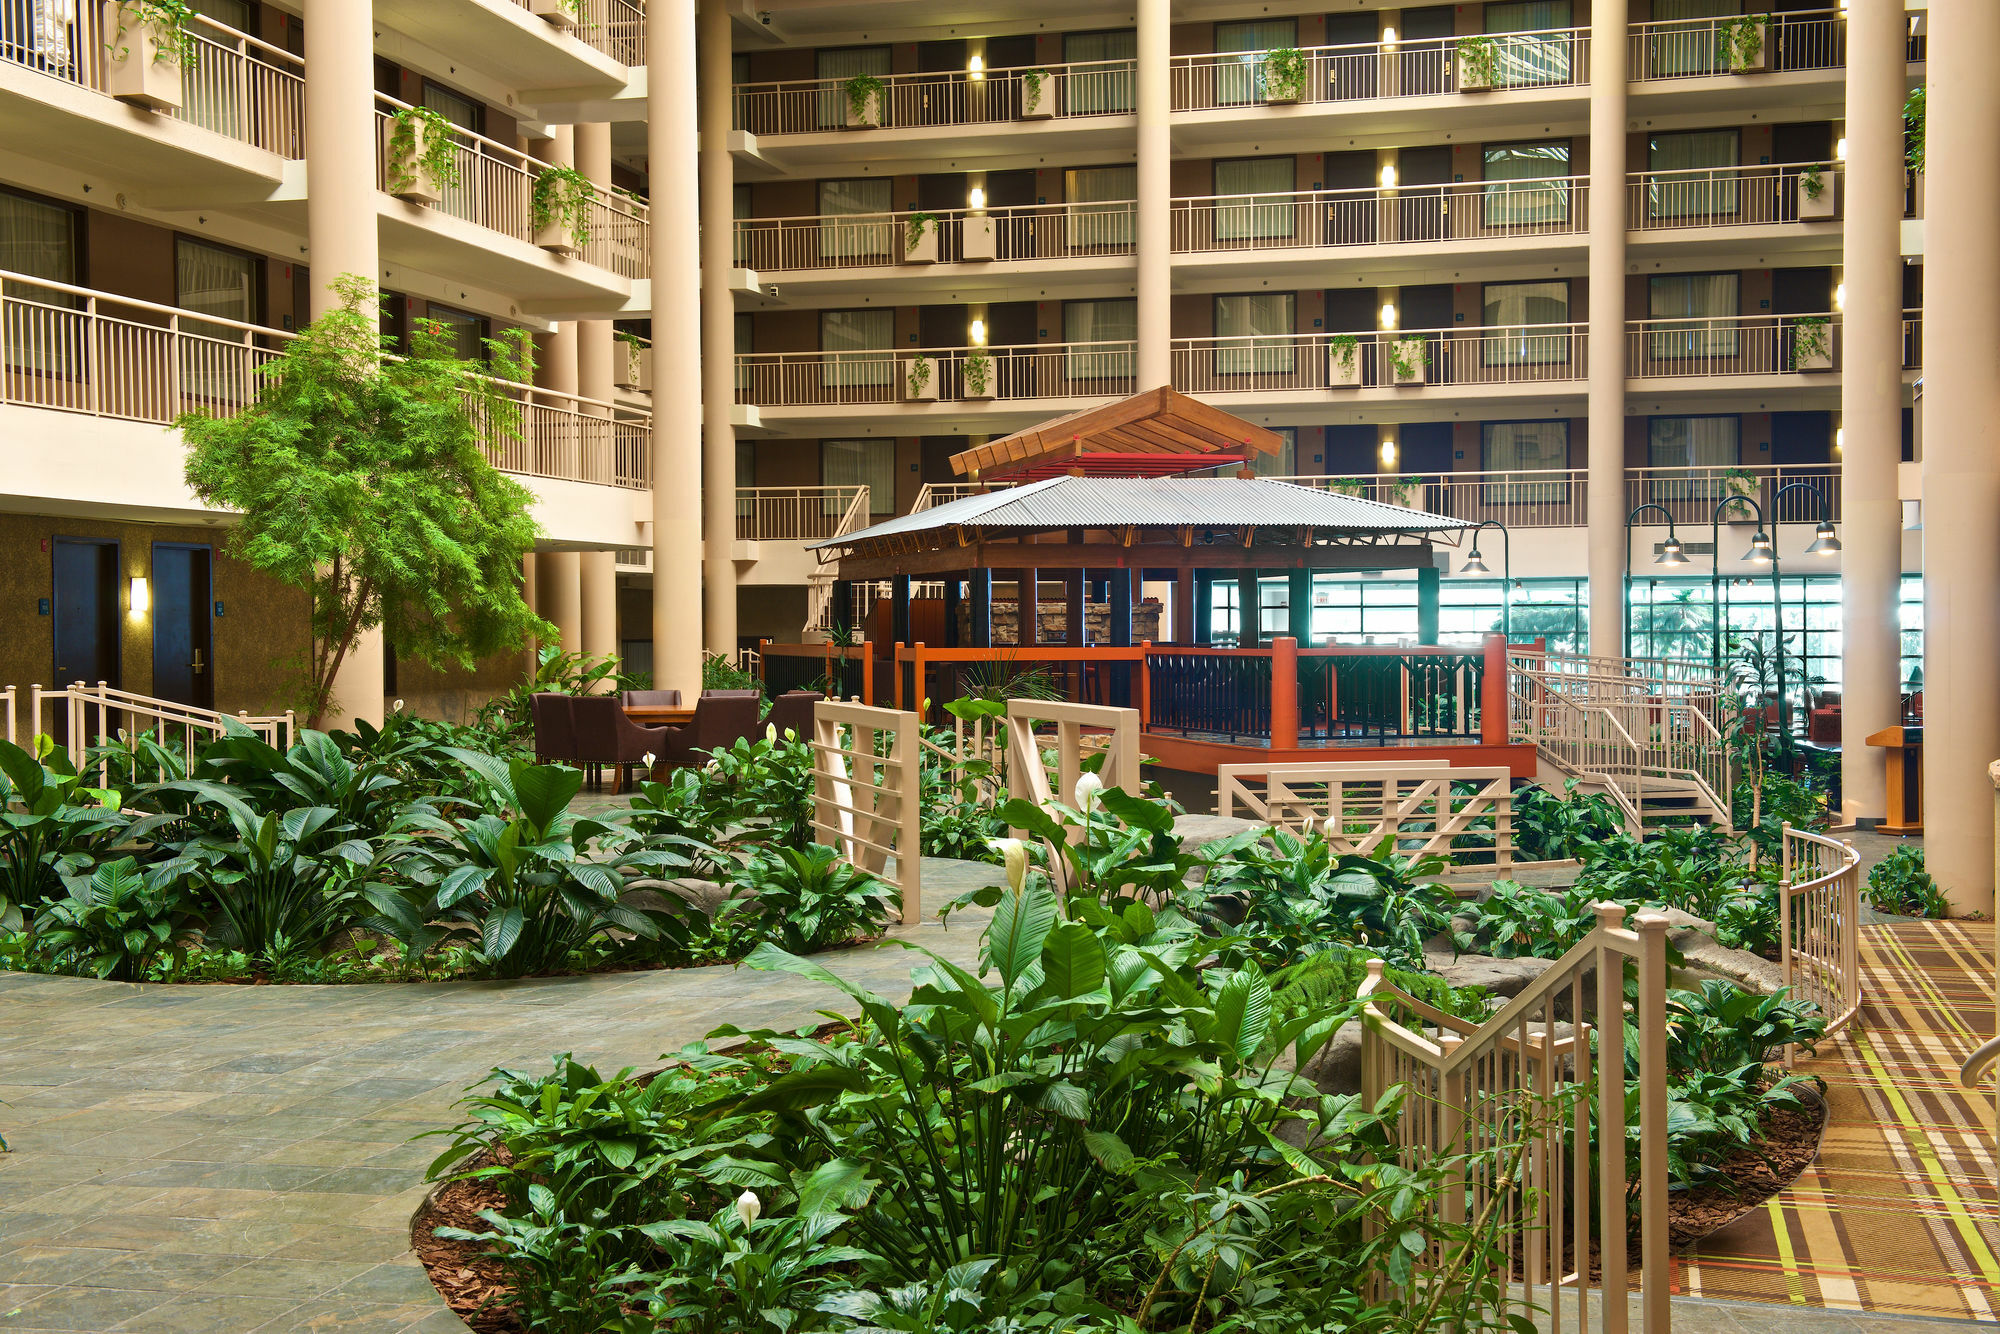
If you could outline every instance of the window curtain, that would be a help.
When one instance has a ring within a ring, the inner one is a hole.
[[[1295,189],[1296,158],[1287,157],[1217,160],[1214,165],[1215,193],[1226,198],[1216,204],[1216,239],[1232,241],[1290,239],[1295,235],[1294,209],[1289,196]],[[1263,196],[1254,200],[1241,196]]]
[[[1091,68],[1065,72],[1061,99],[1066,115],[1118,114],[1132,112],[1136,106],[1136,29],[1120,29],[1066,34],[1063,39],[1063,59],[1066,64],[1094,64]]]
[[[1070,351],[1065,357],[1067,377],[1073,380],[1099,380],[1129,378],[1136,373],[1137,300],[1103,300],[1099,301],[1071,301],[1064,304],[1064,341],[1069,344],[1125,344],[1122,348],[1092,348]]]
[[[1567,469],[1568,463],[1569,425],[1567,421],[1486,423],[1482,425],[1481,466],[1487,472],[1517,473]],[[1550,505],[1568,502],[1568,481],[1533,482],[1504,479],[1487,481],[1482,487],[1482,504],[1492,506],[1515,504]]]
[[[1290,477],[1298,475],[1296,464],[1297,428],[1286,427],[1282,428],[1269,428],[1283,440],[1280,451],[1275,455],[1251,454],[1248,466],[1254,474],[1260,477]]]
[[[822,385],[832,387],[885,386],[892,383],[895,375],[894,340],[894,311],[889,309],[823,310],[820,317]]]
[[[1216,375],[1289,374],[1296,368],[1295,323],[1295,293],[1274,292],[1220,296],[1214,298],[1215,332],[1218,339],[1238,341],[1217,344],[1214,352]]]
[[[0,270],[71,285],[78,285],[76,216],[68,209],[0,191]],[[18,281],[5,282],[5,295],[46,305],[73,306],[78,299]]]
[[[1653,0],[1653,27],[1649,28],[1647,62],[1653,78],[1716,73],[1722,68],[1717,46],[1714,18],[1737,16],[1743,12],[1741,0]]]
[[[827,487],[868,485],[870,513],[876,515],[893,514],[895,510],[895,442],[887,439],[860,439],[856,440],[825,440],[821,442],[822,481]],[[837,517],[846,506],[829,497],[824,503],[828,514]]]
[[[1570,357],[1570,330],[1540,330],[1529,326],[1569,323],[1569,294],[1567,281],[1550,282],[1487,284],[1483,290],[1483,363],[1488,366],[1545,365],[1566,363]]]
[[[484,317],[432,303],[423,319],[441,326],[446,337],[451,341],[455,355],[461,360],[484,363],[489,357],[485,343],[488,333],[488,322]]]
[[[893,183],[888,177],[824,180],[818,183],[819,251],[822,258],[885,257],[896,256],[896,220],[893,216]]]
[[[1649,484],[1649,500],[1658,503],[1673,501],[1700,501],[1712,506],[1724,496],[1724,484],[1720,472],[1740,465],[1740,418],[1733,416],[1706,416],[1698,417],[1653,417],[1648,420],[1648,467],[1710,470],[1704,477],[1663,478],[1655,476]]]
[[[256,321],[258,262],[248,256],[177,237],[176,250],[176,304],[185,309],[242,323]],[[183,319],[180,327],[189,337],[177,342],[183,400],[197,400],[210,405],[243,405],[256,394],[248,354],[234,349],[248,347],[251,337],[235,327]]]
[[[1070,249],[1084,251],[1129,249],[1136,244],[1136,165],[1070,169],[1065,172],[1064,197],[1067,207]]]
[[[845,126],[847,104],[844,82],[853,76],[863,74],[885,77],[892,72],[891,48],[884,46],[819,50],[816,54],[816,79],[829,84],[819,92],[818,124],[821,129],[836,129]],[[882,109],[887,122],[889,108],[885,105]]]
[[[1566,223],[1570,218],[1571,188],[1567,180],[1550,180],[1570,176],[1570,147],[1566,141],[1489,145],[1483,151],[1483,177],[1486,181],[1482,223],[1489,229]]]
[[[1673,322],[1649,332],[1649,356],[1656,359],[1699,357],[1732,357],[1738,354],[1739,275],[1727,274],[1658,275],[1649,280],[1649,316],[1656,321]]]
[[[1566,84],[1572,80],[1572,40],[1566,33],[1554,32],[1572,26],[1571,0],[1508,0],[1504,3],[1488,3],[1484,12],[1486,33],[1495,35],[1495,83],[1501,87],[1546,84]]]
[[[1646,193],[1649,218],[1728,217],[1739,212],[1739,190],[1736,169],[1740,161],[1740,138],[1737,130],[1716,130],[1652,135],[1648,143],[1648,171],[1677,174],[1649,181]]]
[[[1239,53],[1239,59],[1233,64],[1218,64],[1215,74],[1216,105],[1237,105],[1260,102],[1264,95],[1264,52],[1293,48],[1297,45],[1297,24],[1295,18],[1217,23],[1215,29],[1216,51],[1224,53]]]

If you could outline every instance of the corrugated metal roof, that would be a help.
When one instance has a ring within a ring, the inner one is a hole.
[[[851,547],[868,540],[942,530],[962,525],[989,528],[1040,529],[1119,526],[1158,527],[1290,527],[1357,533],[1420,533],[1469,528],[1469,522],[1344,494],[1265,479],[1223,478],[1115,478],[1055,477],[1003,491],[967,497],[811,545],[815,548]]]

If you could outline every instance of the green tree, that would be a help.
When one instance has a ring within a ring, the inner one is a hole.
[[[479,364],[459,359],[440,325],[422,321],[411,335],[407,357],[387,359],[373,311],[376,293],[368,279],[346,274],[331,285],[342,303],[311,323],[264,370],[258,402],[222,420],[186,413],[177,422],[188,443],[187,484],[206,502],[242,514],[229,540],[232,554],[283,583],[308,590],[313,642],[299,669],[302,710],[317,728],[334,706],[333,682],[360,634],[379,625],[396,649],[438,668],[521,647],[530,636],[553,636],[522,598],[522,561],[537,537],[527,489],[499,473],[486,459],[481,440],[520,435],[520,411]],[[494,375],[525,381],[533,370],[526,334],[490,342]]]

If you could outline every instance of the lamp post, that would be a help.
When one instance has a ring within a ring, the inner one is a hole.
[[[1623,611],[1624,639],[1621,655],[1628,660],[1631,656],[1631,621],[1630,593],[1632,586],[1631,534],[1635,522],[1640,515],[1649,511],[1656,511],[1667,519],[1668,535],[1653,563],[1673,568],[1689,564],[1684,548],[1676,533],[1673,513],[1666,506],[1656,503],[1644,503],[1631,510],[1625,522],[1625,565]]]
[[[1482,574],[1491,572],[1484,561],[1478,545],[1478,532],[1489,527],[1497,529],[1501,535],[1503,560],[1502,582],[1503,600],[1503,638],[1511,644],[1511,541],[1509,531],[1499,520],[1487,519],[1472,527],[1473,544],[1460,573],[1465,574]]]
[[[1774,536],[1780,524],[1784,497],[1790,492],[1799,491],[1812,495],[1819,502],[1814,541],[1806,548],[1806,554],[1826,557],[1839,553],[1842,548],[1831,519],[1830,499],[1820,485],[1805,481],[1792,481],[1775,489],[1771,499],[1770,525]],[[1782,587],[1779,579],[1778,558],[1774,548],[1772,555],[1772,570],[1777,610],[1776,629],[1781,745],[1790,746],[1789,702],[1785,687],[1783,668]]]

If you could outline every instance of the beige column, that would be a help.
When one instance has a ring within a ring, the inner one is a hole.
[[[306,199],[311,283],[310,315],[317,318],[338,304],[328,285],[345,274],[355,274],[379,283],[381,270],[377,238],[372,10],[345,0],[305,0],[305,57],[314,74],[306,84],[307,166],[312,186]],[[379,628],[359,633],[336,674],[327,725],[350,728],[357,719],[380,725],[384,716],[384,646]]]
[[[1628,45],[1626,0],[1595,0],[1591,8],[1591,75],[1588,268],[1587,548],[1589,653],[1602,656],[1623,655],[1624,520],[1627,512],[1623,458],[1625,362],[1626,132]]]
[[[539,614],[557,628],[562,650],[566,653],[581,651],[583,638],[583,619],[580,559],[576,551],[545,551],[536,554],[536,588]]]
[[[1881,819],[1886,812],[1885,751],[1862,744],[1866,736],[1898,722],[1901,673],[1898,615],[1902,520],[1898,484],[1901,438],[1901,286],[1900,234],[1904,172],[1905,11],[1901,0],[1850,0],[1848,11],[1847,145],[1841,203],[1844,211],[1841,426],[1842,716],[1842,824]]]
[[[1170,38],[1172,17],[1169,0],[1137,0],[1137,325],[1138,329],[1137,388],[1143,390],[1171,384],[1171,99]]]
[[[700,490],[691,480],[701,475],[702,387],[696,313],[700,297],[700,259],[695,192],[687,187],[697,173],[695,0],[657,0],[649,7],[647,28],[649,171],[654,187],[650,200],[654,405],[651,466],[654,561],[652,600],[654,676],[658,687],[678,689],[690,699],[700,692],[702,658],[702,508]]]
[[[607,549],[579,553],[581,592],[581,644],[584,652],[595,657],[617,657],[620,650],[617,616],[616,554]],[[582,320],[577,335],[578,392],[586,401],[584,413],[594,416],[609,416],[609,410],[595,405],[612,403],[616,394],[614,363],[616,344],[611,320]],[[597,123],[574,126],[574,148],[577,169],[601,188],[611,184],[611,137],[609,124]]]
[[[2000,339],[1996,339],[1995,311],[2000,309],[2000,247],[1994,244],[1993,223],[2000,206],[2000,158],[1991,142],[2000,118],[2000,86],[1991,73],[1992,53],[2000,49],[2000,5],[1990,0],[1935,0],[1930,8],[1926,161],[1939,167],[1927,172],[1923,496],[1925,548],[1924,819],[1927,865],[1958,913],[1994,911],[1994,834],[1988,767],[2000,754],[2000,692],[1995,689],[1996,664],[2000,664],[2000,458],[1990,434],[2000,411]]]
[[[721,0],[705,0],[700,16],[699,53],[702,68],[700,118],[701,299],[702,505],[704,564],[704,641],[708,652],[734,660],[737,648],[737,595],[733,554],[736,531],[735,433],[731,418],[734,399],[734,300],[729,281],[733,250],[733,163],[726,141],[731,119],[731,18]]]

